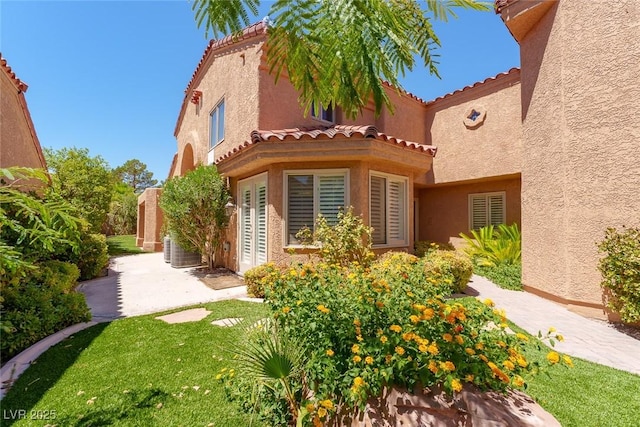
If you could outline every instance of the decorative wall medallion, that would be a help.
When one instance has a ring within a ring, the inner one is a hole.
[[[477,127],[483,123],[486,117],[486,109],[481,106],[473,106],[466,110],[463,121],[464,125],[469,129],[473,129]]]

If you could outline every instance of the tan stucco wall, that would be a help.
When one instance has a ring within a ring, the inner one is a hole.
[[[599,284],[600,276],[596,268],[599,257],[596,247],[608,226],[640,226],[640,148],[638,113],[640,106],[640,87],[638,73],[640,66],[640,2],[629,0],[612,3],[603,1],[580,2],[560,0],[521,41],[523,133],[524,144],[522,177],[523,282],[527,286],[553,294],[570,302],[601,304],[602,300]]]
[[[430,130],[428,143],[437,146],[438,150],[431,173],[427,176],[427,184],[438,184],[520,173],[522,151],[519,72],[516,70],[479,85],[437,100],[427,108],[426,123]],[[464,123],[465,115],[471,108],[482,109],[487,112],[483,123],[474,128],[467,128]]]
[[[21,166],[35,168],[47,168],[37,150],[36,145],[40,143],[34,140],[30,127],[29,120],[23,107],[24,97],[4,72],[0,72],[0,167]]]
[[[396,90],[390,87],[386,87],[386,92],[395,108],[392,114],[387,108],[384,108],[375,123],[378,130],[387,134],[410,141],[426,144],[427,142],[428,124],[425,120],[425,113],[427,109],[424,103],[412,98],[398,94]]]
[[[192,89],[203,92],[199,107],[189,101],[177,133],[178,151],[177,165],[182,165],[187,144],[192,145],[194,164],[207,164],[209,151],[210,113],[224,97],[225,103],[225,134],[223,142],[213,148],[216,157],[243,143],[249,139],[251,131],[258,128],[258,110],[259,88],[258,70],[261,59],[261,37],[245,43],[240,43],[215,53],[212,62],[201,70],[203,77]],[[182,168],[176,168],[175,174],[180,174]]]
[[[490,180],[485,180],[477,182],[440,186],[417,190],[417,195],[419,199],[419,235],[417,240],[427,240],[436,242],[457,244],[459,240],[459,233],[469,234],[469,205],[468,198],[470,194],[505,191],[506,213],[506,224],[516,223],[520,225],[521,221],[520,176],[511,176]]]
[[[163,221],[163,213],[158,204],[160,196],[162,192],[162,188],[147,188],[138,198],[138,223],[136,241],[136,245],[147,251],[159,251],[163,250],[163,237],[160,233]]]

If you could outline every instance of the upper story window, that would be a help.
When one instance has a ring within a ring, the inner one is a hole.
[[[218,144],[224,140],[225,102],[223,98],[214,108],[211,112],[210,117],[210,149],[214,148]]]
[[[348,170],[315,170],[313,171],[293,171],[285,172],[285,199],[287,213],[286,218],[286,245],[296,245],[300,244],[296,237],[297,232],[306,227],[313,229],[318,214],[322,214],[330,224],[336,224],[338,212],[348,204]]]
[[[490,225],[498,225],[506,222],[506,199],[505,192],[494,192],[490,193],[483,193],[469,194],[469,230],[475,230]]]
[[[327,107],[320,106],[318,109],[314,102],[312,103],[311,110],[311,116],[316,119],[327,122],[335,123],[335,112],[331,104]]]
[[[372,172],[370,176],[370,225],[373,229],[372,240],[373,245],[403,246],[408,244],[408,178],[387,174]]]

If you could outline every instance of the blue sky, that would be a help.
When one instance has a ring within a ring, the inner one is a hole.
[[[0,51],[18,77],[29,85],[26,98],[42,146],[56,149],[75,146],[88,148],[91,155],[102,155],[113,168],[134,157],[143,161],[159,180],[165,179],[177,148],[173,132],[186,86],[207,44],[203,31],[196,27],[190,2],[183,0],[149,1],[56,1],[0,0]],[[402,79],[405,89],[426,100],[430,100],[519,65],[519,49],[503,23],[493,12],[461,11],[458,19],[435,23],[435,30],[443,45],[438,51],[441,80],[422,69],[415,70]],[[258,20],[267,14],[271,2],[263,0]]]

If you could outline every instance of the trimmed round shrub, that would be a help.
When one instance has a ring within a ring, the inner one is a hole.
[[[446,281],[450,281],[453,292],[460,292],[464,290],[473,273],[473,265],[469,257],[464,253],[457,251],[434,250],[424,258],[424,268],[426,276],[440,275],[444,276]]]
[[[247,288],[247,292],[249,296],[257,298],[265,298],[265,288],[274,282],[280,275],[282,269],[270,261],[269,263],[263,264],[250,269],[245,272],[243,277]]]

